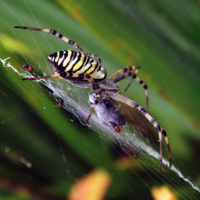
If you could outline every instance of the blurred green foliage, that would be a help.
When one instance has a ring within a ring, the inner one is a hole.
[[[200,13],[198,1],[169,1],[165,0],[161,1],[106,0],[96,1],[83,0],[31,1],[0,0],[0,39],[0,59],[11,57],[9,62],[19,70],[24,62],[37,68],[36,73],[42,74],[38,66],[46,73],[51,73],[51,68],[47,63],[47,56],[55,51],[73,48],[49,34],[14,29],[14,26],[23,26],[47,28],[55,29],[78,43],[87,52],[97,54],[102,60],[109,75],[126,66],[133,65],[140,65],[141,69],[138,75],[148,86],[150,101],[150,112],[164,127],[167,131],[171,146],[173,163],[200,185],[198,165],[200,165],[199,157],[200,123],[200,44]],[[0,145],[0,167],[2,180],[10,179],[17,185],[26,185],[31,188],[38,188],[33,194],[42,199],[38,189],[50,198],[54,198],[51,194],[58,195],[54,199],[64,199],[69,189],[76,181],[95,167],[99,166],[109,171],[113,178],[113,182],[107,194],[105,199],[151,199],[150,190],[151,186],[155,185],[155,180],[160,184],[164,184],[159,176],[153,173],[148,177],[144,171],[138,171],[134,173],[130,170],[118,171],[114,165],[112,145],[86,126],[81,125],[74,115],[54,106],[56,101],[49,95],[49,90],[36,82],[21,82],[19,76],[10,69],[5,68],[1,64],[0,71],[0,111],[1,134]],[[145,107],[145,101],[144,90],[135,82],[125,94]],[[5,188],[2,183],[0,196],[7,200],[13,192],[13,199],[22,199],[12,187]],[[191,199],[197,194],[189,187],[181,182],[183,189],[177,188],[177,196],[181,196],[187,199],[187,193]],[[34,165],[29,169],[19,162],[21,155]],[[129,80],[119,83],[122,94]],[[7,146],[12,150],[10,154],[3,153]],[[65,155],[66,162],[62,161]],[[122,176],[125,182],[120,181]],[[91,90],[85,90],[87,94]],[[29,196],[23,199],[31,199]]]

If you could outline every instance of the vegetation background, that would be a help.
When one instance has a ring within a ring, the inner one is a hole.
[[[45,33],[20,30],[14,29],[14,26],[23,26],[54,29],[75,41],[87,52],[96,54],[101,58],[109,76],[125,66],[140,65],[139,77],[148,85],[150,101],[150,112],[167,131],[171,146],[173,163],[182,173],[196,184],[200,185],[199,159],[200,125],[200,32],[200,5],[199,1],[176,0],[172,1],[165,0],[161,1],[112,0],[90,1],[86,0],[33,0],[17,0],[0,0],[0,59],[10,57],[9,61],[16,69],[21,70],[22,64],[27,63],[36,68],[36,73],[40,75],[44,72],[51,73],[51,68],[45,59],[50,54],[56,51],[73,48],[57,38]],[[0,71],[0,152],[0,196],[4,199],[56,199],[74,198],[69,196],[70,188],[82,178],[95,171],[106,182],[102,183],[102,196],[96,195],[95,199],[153,199],[151,192],[154,186],[164,185],[167,181],[162,181],[172,176],[177,187],[173,188],[173,192],[178,199],[189,199],[198,198],[199,194],[190,186],[173,174],[167,171],[163,174],[154,173],[149,169],[141,170],[133,165],[131,169],[125,165],[123,169],[116,167],[113,144],[101,138],[98,133],[86,126],[83,126],[73,114],[55,107],[55,102],[48,89],[37,83],[20,81],[21,77],[1,64]],[[140,85],[136,83],[127,91],[126,95],[145,106],[144,92]],[[22,158],[26,158],[32,164],[32,168],[26,167]],[[119,83],[120,88],[125,88],[129,80]],[[85,104],[90,90],[86,90]]]

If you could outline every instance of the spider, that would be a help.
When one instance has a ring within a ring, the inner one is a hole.
[[[143,114],[146,118],[158,131],[159,140],[160,144],[160,157],[159,172],[161,171],[162,159],[162,137],[163,135],[168,148],[169,160],[169,168],[171,168],[171,154],[170,147],[168,139],[166,132],[154,119],[148,112],[148,91],[147,86],[137,75],[140,68],[139,66],[128,66],[124,68],[119,70],[108,78],[106,70],[101,64],[101,59],[97,55],[89,54],[90,53],[85,54],[81,47],[75,42],[71,40],[54,30],[50,29],[45,29],[33,28],[27,27],[15,26],[15,28],[26,29],[50,33],[54,35],[62,40],[67,43],[75,47],[76,51],[68,50],[59,51],[52,54],[48,56],[48,60],[53,69],[52,75],[46,76],[45,77],[29,78],[21,79],[24,80],[35,80],[51,78],[59,78],[64,79],[71,83],[75,85],[84,88],[90,88],[97,91],[96,96],[93,107],[86,121],[87,124],[94,110],[100,99],[101,95],[125,103],[131,107],[136,109]],[[116,83],[128,77],[133,77],[125,90],[126,91],[134,80],[141,84],[145,90],[146,98],[146,110],[141,106],[137,103],[129,98],[119,93],[119,88]]]

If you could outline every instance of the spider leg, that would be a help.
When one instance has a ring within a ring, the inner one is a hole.
[[[94,113],[95,108],[99,101],[102,91],[100,90],[99,89],[96,95],[96,99],[95,99],[93,107],[86,121],[86,125],[87,124],[89,120],[92,115],[93,111]]]
[[[91,85],[91,89],[93,90],[97,90],[98,88],[98,87],[91,75],[82,73],[80,74],[73,73],[67,72],[63,72],[62,74],[56,73],[55,74],[43,77],[29,78],[25,78],[20,80],[38,80],[42,79],[55,78],[66,78],[64,77],[76,78],[82,80],[84,79],[89,81]]]
[[[161,131],[159,130],[158,135],[159,135],[160,149],[160,159],[159,172],[161,172],[162,158],[162,154],[163,150],[162,145],[163,147],[162,142],[162,135]],[[160,127],[158,127],[159,129],[160,129]],[[170,167],[170,166],[169,165],[169,167]]]
[[[131,82],[129,83],[125,90],[126,91],[133,81],[134,80],[135,80],[145,89],[146,103],[146,109],[148,113],[148,104],[149,106],[148,99],[148,88],[146,84],[138,77],[135,75],[137,74],[129,71],[127,72],[126,72],[123,74],[118,76],[114,79],[113,80],[114,83],[116,83],[126,78],[131,76],[132,78]]]
[[[58,74],[54,74],[52,75],[51,75],[43,77],[29,78],[25,78],[20,80],[38,80],[42,79],[55,78],[60,77],[60,75]]]
[[[128,66],[124,68],[119,70],[113,74],[107,79],[112,80],[119,76],[124,74],[126,72],[130,71],[135,70],[135,74],[137,74],[140,68],[139,66]]]
[[[45,29],[33,28],[29,27],[15,26],[14,28],[26,29],[39,31],[53,34],[54,35],[67,43],[75,47],[75,49],[79,52],[84,53],[84,52],[80,46],[75,42],[69,39],[58,32],[54,30],[50,29]]]
[[[91,89],[93,90],[97,90],[98,88],[98,87],[91,75],[83,73],[78,74],[76,73],[65,72],[63,75],[61,75],[63,78],[66,77],[76,78],[81,80],[85,80],[84,79],[89,81],[91,85]]]
[[[98,56],[93,54],[88,53],[85,55],[87,55],[97,60],[99,64],[100,63],[101,65],[101,60]]]
[[[127,97],[118,93],[115,93],[110,91],[106,91],[105,94],[114,99],[122,102],[136,109],[143,114],[146,118],[158,131],[159,140],[160,144],[160,159],[159,172],[161,171],[162,159],[162,136],[164,136],[166,144],[167,144],[169,157],[169,168],[171,168],[171,154],[169,142],[166,131],[162,128],[148,112],[141,106],[134,101]]]

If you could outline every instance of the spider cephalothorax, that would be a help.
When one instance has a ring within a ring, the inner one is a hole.
[[[119,70],[108,78],[107,77],[107,73],[105,69],[101,64],[101,60],[98,56],[91,54],[85,54],[81,47],[75,42],[71,40],[54,30],[50,29],[42,29],[26,27],[22,27],[16,26],[15,28],[27,29],[32,30],[40,31],[50,33],[61,39],[67,43],[75,47],[76,51],[69,50],[59,51],[52,54],[48,56],[48,60],[53,68],[53,74],[45,77],[29,78],[21,79],[24,80],[35,80],[58,77],[67,80],[67,81],[80,87],[86,88],[91,87],[91,89],[97,91],[92,110],[91,111],[86,121],[87,124],[100,98],[102,94],[107,98],[111,98],[118,101],[125,103],[131,107],[136,109],[144,115],[153,125],[158,131],[159,138],[160,144],[160,162],[159,171],[161,170],[162,158],[162,136],[164,136],[166,142],[168,147],[169,157],[169,167],[171,167],[171,155],[170,148],[167,135],[165,131],[154,119],[148,112],[148,91],[147,86],[137,75],[140,68],[139,66],[129,66]],[[142,85],[145,90],[146,100],[147,105],[146,110],[141,106],[134,101],[122,95],[118,92],[119,88],[115,83],[116,83],[128,77],[132,77],[131,81],[128,85],[125,90],[125,92],[134,80],[135,80]],[[117,128],[115,122],[111,122],[113,127]]]

